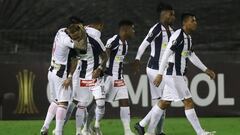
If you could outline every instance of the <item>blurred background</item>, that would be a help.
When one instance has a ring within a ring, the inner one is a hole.
[[[47,72],[50,63],[51,51],[54,37],[58,29],[68,25],[70,16],[77,16],[87,22],[92,16],[99,16],[105,21],[105,27],[102,34],[102,39],[105,44],[107,39],[117,33],[118,22],[122,19],[130,19],[135,23],[136,37],[129,41],[130,46],[124,71],[126,75],[125,78],[129,88],[132,107],[132,116],[141,117],[147,113],[151,106],[151,102],[148,84],[145,69],[149,54],[149,48],[142,58],[142,62],[141,74],[135,76],[132,74],[131,63],[134,59],[139,46],[151,27],[158,22],[159,15],[156,11],[156,7],[160,0],[55,0],[0,0],[0,76],[0,119],[44,119],[49,103],[47,95],[49,91],[48,87]],[[182,12],[191,12],[197,15],[198,23],[198,30],[192,35],[195,50],[203,62],[210,68],[216,71],[217,75],[217,79],[213,81],[208,78],[200,72],[197,68],[190,66],[188,77],[189,86],[191,89],[197,110],[200,116],[240,116],[240,89],[239,85],[240,81],[239,77],[240,73],[240,2],[237,0],[211,0],[207,1],[199,0],[161,0],[170,4],[175,8],[177,20],[173,27],[176,29],[180,28],[180,16]],[[118,114],[117,103],[107,105],[107,118],[118,118]],[[168,116],[185,116],[179,103],[168,111]]]

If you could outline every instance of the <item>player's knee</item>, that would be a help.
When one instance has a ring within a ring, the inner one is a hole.
[[[105,112],[105,100],[101,99],[97,100],[96,101],[96,106],[97,104],[96,109],[96,116],[98,114],[103,115]]]
[[[72,102],[76,105],[78,105],[79,101],[78,101],[74,99],[73,100]]]
[[[187,99],[186,98],[183,102],[186,109],[189,109],[194,108],[194,104],[191,98]]]
[[[157,104],[160,100],[158,99],[152,99],[152,104],[153,106]]]
[[[95,101],[97,102],[96,103],[97,107],[105,107],[105,100],[103,99],[99,99]]]
[[[171,102],[162,100],[160,100],[158,104],[159,107],[164,110],[168,108],[171,104]]]
[[[85,109],[87,106],[87,102],[78,102],[77,107],[77,108],[81,109]]]
[[[119,100],[119,103],[120,107],[128,107],[129,105],[129,100],[127,99],[123,99]]]
[[[58,102],[58,106],[60,107],[67,108],[68,104],[68,102]]]

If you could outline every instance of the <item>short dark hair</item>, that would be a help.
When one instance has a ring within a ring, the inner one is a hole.
[[[181,21],[182,23],[187,19],[190,17],[195,17],[197,16],[192,13],[185,12],[187,13],[183,13],[181,16]]]
[[[157,12],[160,13],[163,11],[168,10],[173,10],[173,7],[169,4],[161,2],[160,2],[157,7]]]
[[[82,23],[83,25],[84,21],[83,20],[76,16],[71,16],[70,18],[69,16],[69,21],[74,24],[77,24]]]
[[[131,26],[135,24],[131,21],[129,20],[128,20],[121,20],[118,24],[119,28],[123,26]]]

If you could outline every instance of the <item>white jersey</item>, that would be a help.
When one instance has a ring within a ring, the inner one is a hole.
[[[148,34],[143,41],[138,50],[137,54],[136,59],[140,60],[140,59],[146,48],[150,45],[151,45],[151,55],[149,59],[148,64],[147,66],[152,69],[159,70],[159,65],[161,61],[162,57],[163,54],[165,50],[169,40],[170,36],[174,33],[173,29],[169,26],[169,31],[167,31],[165,27],[160,23],[157,23],[149,30]]]
[[[207,69],[205,65],[201,62],[194,52],[192,48],[192,40],[191,36],[186,34],[182,29],[179,29],[172,35],[168,44],[161,63],[159,73],[162,74],[165,70],[166,74],[167,75],[182,76],[186,73],[185,72],[187,65],[187,60],[189,59],[193,64],[199,68],[204,71]],[[168,62],[168,67],[167,69],[166,66]]]
[[[101,53],[106,51],[106,49],[100,38],[101,34],[100,31],[97,30],[93,28],[89,27],[85,27],[87,35],[87,53],[80,56],[80,59],[81,61],[79,65],[78,69],[80,69],[80,72],[79,77],[83,79],[91,80],[92,78],[92,74],[95,69],[99,66],[100,61],[99,56]]]
[[[74,48],[74,44],[72,40],[65,31],[67,29],[65,28],[61,28],[57,33],[55,37],[53,46],[52,51],[51,65],[49,69],[50,73],[51,72],[54,70],[56,70],[56,75],[61,78],[63,78],[65,73],[66,73],[68,65],[69,59],[68,60],[70,54],[70,52],[69,54],[71,48]]]
[[[65,33],[66,28],[63,28],[59,30],[56,35],[54,41],[52,52],[52,59],[56,64],[67,65],[69,50],[70,52],[70,48],[74,48],[74,44],[73,41],[66,32]]]
[[[128,45],[126,40],[124,44],[120,39],[120,37],[119,35],[115,35],[107,41],[106,48],[108,48],[112,51],[111,52],[109,59],[107,63],[107,68],[105,73],[108,75],[113,76],[114,79],[123,79],[123,63],[126,55],[128,51]]]

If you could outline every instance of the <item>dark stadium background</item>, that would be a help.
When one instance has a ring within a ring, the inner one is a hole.
[[[156,6],[160,0],[0,0],[0,76],[1,74],[0,83],[0,113],[2,119],[26,119],[35,118],[33,119],[43,118],[47,110],[48,104],[46,96],[47,67],[49,66],[51,50],[54,36],[58,29],[66,26],[69,22],[68,18],[73,15],[77,16],[87,22],[94,16],[99,16],[105,21],[105,28],[102,34],[102,38],[104,42],[117,32],[117,23],[122,19],[130,19],[135,23],[136,33],[136,37],[129,41],[130,46],[126,66],[125,73],[131,75],[130,65],[135,56],[138,47],[150,28],[158,21],[158,15],[156,11]],[[180,25],[180,14],[183,12],[191,12],[197,15],[199,25],[198,29],[193,35],[194,48],[204,62],[212,68],[218,70],[215,72],[220,72],[225,74],[225,91],[226,97],[235,97],[235,104],[231,106],[219,106],[217,103],[217,97],[211,105],[206,108],[197,107],[201,116],[240,116],[240,93],[238,84],[240,72],[240,2],[237,0],[173,0],[162,0],[173,5],[176,12],[177,22],[173,25],[177,29]],[[39,111],[39,114],[14,114],[18,100],[18,83],[15,75],[24,69],[28,69],[36,74],[33,91],[34,95],[34,100]],[[143,108],[138,105],[133,107],[133,116],[142,116],[147,112],[149,108]],[[141,73],[145,75],[145,64],[149,53],[145,53],[142,60],[142,69]],[[182,113],[176,115],[175,111],[183,111],[180,109],[170,109],[170,116],[182,116]],[[195,68],[189,67],[194,70],[189,76],[191,78],[200,71]],[[106,117],[117,117],[118,113],[117,109],[112,109],[113,115]],[[133,82],[134,89],[138,82]],[[204,84],[201,88],[208,88]]]

